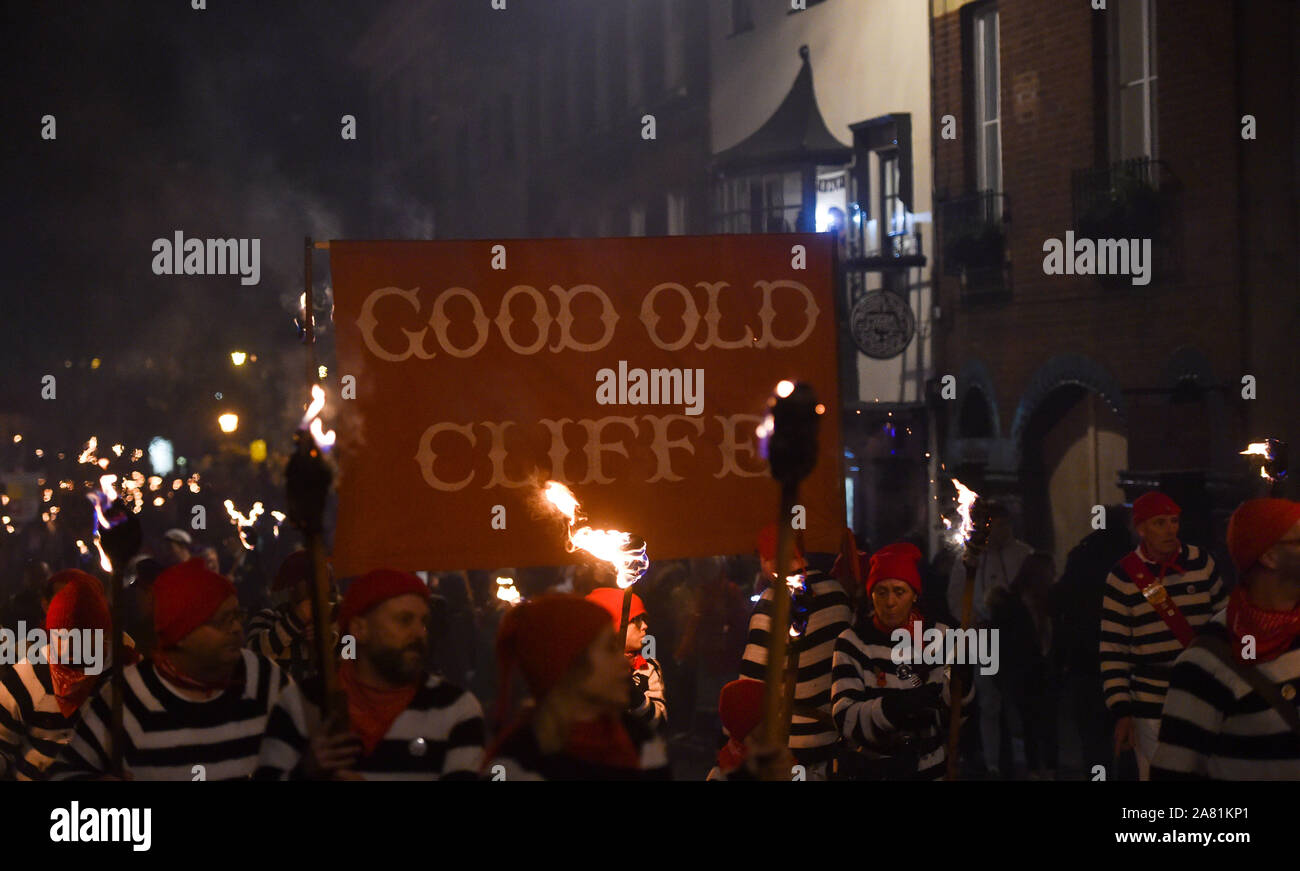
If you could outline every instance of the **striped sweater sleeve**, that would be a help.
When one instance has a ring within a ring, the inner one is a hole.
[[[1133,667],[1132,640],[1133,609],[1124,603],[1126,595],[1139,595],[1134,584],[1120,578],[1113,571],[1108,574],[1102,604],[1099,649],[1104,698],[1107,705],[1116,717],[1130,716],[1132,705],[1130,679]]]
[[[767,653],[773,603],[773,588],[769,586],[762,594],[750,618],[746,643],[739,673],[741,677],[762,680],[766,679]]]
[[[109,750],[111,746],[110,728],[111,714],[112,682],[106,681],[99,691],[91,695],[80,708],[78,722],[70,740],[64,747],[57,760],[49,769],[49,780],[74,780],[95,779],[108,774],[110,767]]]
[[[453,723],[448,733],[447,748],[440,776],[441,780],[481,780],[480,769],[483,761],[485,741],[485,725],[480,702],[472,693],[461,690],[456,698],[455,704],[446,710],[446,715],[452,719]]]
[[[29,695],[19,679],[13,667],[5,667],[0,674],[0,780],[13,779],[15,761],[20,752],[26,728],[24,712],[24,701],[27,708],[32,708]]]
[[[1211,614],[1216,613],[1227,606],[1228,595],[1224,588],[1223,579],[1219,567],[1212,557],[1208,553],[1206,557],[1210,572],[1209,578],[1210,584]]]
[[[881,735],[893,729],[892,724],[883,716],[881,695],[873,680],[867,680],[870,672],[866,658],[856,642],[856,634],[850,629],[842,633],[835,642],[832,671],[832,714],[841,735],[863,746],[877,745]]]
[[[291,682],[269,712],[257,766],[253,778],[257,780],[283,780],[298,775],[297,769],[306,751],[310,735],[319,720],[319,710],[305,699],[298,684]]]
[[[1152,761],[1151,776],[1152,780],[1200,780],[1209,778],[1208,764],[1218,744],[1226,710],[1230,710],[1234,700],[1232,692],[1214,674],[1215,670],[1225,668],[1206,651],[1196,648],[1185,651],[1174,668],[1161,720],[1157,748]]]
[[[292,616],[285,612],[274,609],[266,609],[254,616],[249,624],[246,647],[274,661],[280,662],[290,657],[294,642],[300,638],[306,627],[297,624]]]

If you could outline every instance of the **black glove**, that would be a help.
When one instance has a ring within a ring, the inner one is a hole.
[[[904,723],[916,722],[938,708],[941,703],[940,695],[941,687],[937,684],[928,684],[918,688],[889,691],[882,696],[882,713],[889,722],[899,728],[905,728]]]
[[[644,674],[633,671],[631,677],[630,708],[635,709],[639,708],[646,702],[646,694],[649,688],[649,676]]]
[[[118,500],[112,504],[106,514],[106,518],[111,522],[124,515],[124,518],[117,525],[99,531],[100,542],[115,571],[124,571],[128,562],[139,552],[142,542],[142,531],[138,517],[129,510],[122,501]]]

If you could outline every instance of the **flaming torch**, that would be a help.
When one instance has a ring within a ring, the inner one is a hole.
[[[952,545],[963,549],[962,562],[965,568],[965,581],[962,600],[961,627],[963,632],[969,628],[971,621],[974,589],[979,560],[988,539],[988,517],[983,517],[977,522],[973,515],[979,496],[954,477],[952,481],[957,490],[958,514],[962,522],[953,532],[949,540]],[[962,703],[967,688],[962,685],[961,675],[954,670],[951,674],[949,685],[951,704],[947,758],[947,779],[957,780]],[[945,526],[953,529],[945,517]]]
[[[95,545],[99,552],[101,568],[111,572],[112,648],[112,696],[110,726],[110,770],[120,777],[123,770],[123,628],[125,623],[124,576],[127,563],[140,549],[142,532],[138,519],[118,497],[114,485],[118,476],[106,475],[100,477],[99,491],[89,494],[95,513]]]
[[[255,503],[247,517],[236,509],[232,500],[224,500],[224,505],[232,522],[236,525],[241,542],[246,550],[254,550],[253,545],[249,543],[244,530],[252,527],[263,512],[263,505],[260,501]]]
[[[518,604],[521,600],[520,594],[514,585],[513,579],[502,576],[496,578],[497,589],[496,592],[496,598],[512,606]]]
[[[780,381],[767,403],[767,412],[756,433],[760,455],[769,461],[771,474],[781,487],[777,521],[776,578],[789,578],[793,537],[790,521],[801,481],[809,475],[816,463],[819,419],[824,410],[809,384]],[[774,749],[787,745],[793,703],[792,679],[797,673],[797,661],[790,663],[791,596],[774,595],[766,665],[763,732],[766,744]],[[770,780],[787,780],[790,772],[781,770],[780,755],[776,753],[765,767],[764,777]]]
[[[323,530],[325,503],[333,480],[333,472],[324,455],[334,443],[334,432],[323,433],[319,415],[324,409],[325,393],[318,385],[313,385],[311,402],[295,434],[295,449],[286,466],[286,490],[289,521],[303,533],[307,552],[311,563],[314,595],[312,608],[316,666],[325,686],[324,719],[337,723],[346,713],[346,705],[341,696],[328,623],[329,606],[329,584],[323,539]]]
[[[1265,496],[1279,496],[1287,474],[1287,446],[1285,442],[1267,437],[1264,441],[1251,443],[1240,455],[1263,458],[1260,466],[1259,477],[1267,482]]]
[[[646,543],[627,532],[616,530],[598,530],[577,524],[586,519],[575,496],[569,488],[560,482],[552,480],[545,482],[543,496],[568,522],[566,549],[570,553],[580,549],[611,566],[615,569],[617,586],[624,591],[619,637],[625,639],[631,604],[631,588],[647,571],[649,563]]]

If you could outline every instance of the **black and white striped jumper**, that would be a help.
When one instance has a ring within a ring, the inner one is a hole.
[[[254,651],[274,661],[299,681],[314,669],[314,647],[305,637],[307,624],[294,613],[291,605],[287,604],[261,610],[250,619],[248,624],[245,646]]]
[[[1178,657],[1166,698],[1150,775],[1152,780],[1208,779],[1233,781],[1254,780],[1300,780],[1300,740],[1277,712],[1236,673],[1207,650],[1198,647],[1188,649]],[[1274,684],[1300,690],[1300,636],[1287,651],[1269,662],[1250,663]],[[1226,612],[1221,612],[1201,631],[1227,640],[1231,649],[1240,650],[1239,644],[1226,627]]]
[[[849,746],[877,757],[890,755],[891,741],[899,735],[898,727],[883,715],[882,700],[887,694],[911,688],[912,684],[898,677],[902,665],[893,663],[891,634],[878,629],[869,616],[843,632],[835,642],[833,673],[833,714],[837,725]],[[946,775],[946,733],[937,723],[924,732],[916,734],[917,746],[926,749],[917,759],[916,770],[907,779],[924,780],[943,780]],[[947,670],[943,665],[905,664],[926,683],[941,685],[941,700],[946,707],[951,705]],[[975,693],[972,685],[963,697],[962,722],[967,720],[970,705]],[[948,628],[945,624],[922,621],[922,632],[933,628],[946,635]]]
[[[562,753],[546,754],[542,752],[532,728],[526,724],[506,737],[487,764],[485,773],[488,780],[524,781],[655,781],[672,779],[666,743],[661,731],[629,711],[622,715],[623,724],[636,747],[639,757],[639,769],[625,769],[575,758]]]
[[[1115,717],[1159,718],[1174,662],[1184,647],[1131,580],[1121,562],[1114,566],[1107,577],[1102,606],[1099,649],[1105,701]],[[1211,556],[1203,548],[1184,544],[1177,563],[1185,572],[1180,575],[1167,575],[1162,583],[1193,630],[1203,626],[1226,605],[1227,598],[1219,572]],[[1159,579],[1160,567],[1145,560],[1147,571]]]
[[[481,706],[475,695],[433,675],[428,675],[406,709],[395,719],[372,753],[362,756],[353,770],[368,780],[478,780],[484,749],[485,729]],[[320,723],[323,686],[319,679],[311,679],[300,685],[305,702],[300,710],[290,706],[278,706],[272,711],[255,779],[297,779],[301,774],[298,767],[310,736]]]
[[[667,727],[667,714],[664,685],[661,666],[656,659],[644,659],[641,667],[634,667],[634,674],[644,679],[645,695],[640,705],[631,712],[655,728],[663,730]]]
[[[285,672],[268,659],[244,649],[236,686],[207,701],[193,701],[181,695],[148,660],[126,667],[123,720],[125,736],[123,755],[125,770],[136,780],[238,780],[250,778],[257,766],[269,713],[277,703],[302,708],[301,693]],[[81,718],[70,740],[49,772],[50,779],[93,779],[109,773],[109,758],[112,686],[108,681],[80,709]]]
[[[0,665],[0,780],[43,780],[48,769],[71,736],[77,721],[77,713],[65,717],[54,694],[46,645],[36,664],[25,658],[13,665]],[[99,679],[105,680],[110,671],[104,670]]]
[[[827,763],[834,757],[838,734],[831,717],[831,672],[836,638],[851,624],[852,616],[848,597],[839,581],[816,571],[808,571],[805,578],[805,585],[810,596],[806,630],[799,640],[798,670],[794,703],[797,710],[792,717],[789,744],[792,753],[800,764],[809,765]],[[759,680],[765,680],[774,586],[769,586],[763,593],[750,619],[746,646],[739,676]],[[786,584],[780,584],[781,593],[788,594]],[[810,716],[814,709],[821,717]]]

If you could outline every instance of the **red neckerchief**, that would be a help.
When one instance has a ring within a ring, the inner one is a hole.
[[[344,660],[338,669],[340,683],[348,698],[348,709],[351,729],[361,739],[366,755],[372,753],[386,734],[394,721],[410,704],[420,687],[418,683],[392,690],[377,688],[366,684],[359,679],[354,663],[350,660]]]
[[[643,656],[638,653],[627,656],[633,670],[633,671],[637,671],[646,666],[648,662]]]
[[[1160,569],[1156,579],[1158,583],[1162,583],[1167,573],[1175,575],[1183,574],[1184,570],[1178,562],[1182,549],[1181,541],[1177,548],[1171,556],[1163,561],[1149,557],[1143,545],[1139,542],[1138,549],[1138,555],[1145,562],[1152,565],[1157,565]]]
[[[155,651],[152,657],[152,661],[159,674],[175,685],[185,689],[201,692],[223,692],[237,685],[241,682],[237,674],[229,678],[216,681],[205,681],[194,678],[180,671],[176,665],[167,657],[163,651]]]
[[[595,764],[617,768],[640,769],[640,756],[635,744],[619,719],[613,716],[605,716],[594,720],[570,725],[566,738],[563,752],[572,758]]]
[[[913,608],[908,617],[904,626],[911,637],[915,638],[915,624],[924,622],[921,614],[917,609]],[[873,613],[872,618],[872,622],[876,629],[883,633],[889,635],[899,627],[896,627],[893,631],[881,623],[878,616]]]
[[[81,668],[65,664],[50,662],[50,676],[54,696],[64,717],[71,717],[76,713],[96,686],[102,674],[92,675],[85,674]],[[139,659],[138,653],[132,647],[124,646],[124,665],[131,665]]]
[[[719,769],[724,773],[729,773],[741,767],[747,758],[748,752],[745,746],[734,738],[730,738],[726,744],[719,751],[716,758]]]
[[[1227,608],[1227,625],[1239,643],[1236,651],[1238,659],[1243,662],[1240,641],[1247,635],[1254,637],[1256,644],[1256,661],[1265,662],[1275,659],[1290,648],[1296,636],[1300,634],[1300,608],[1284,612],[1272,611],[1260,608],[1248,600],[1244,585],[1238,585],[1231,593]]]

